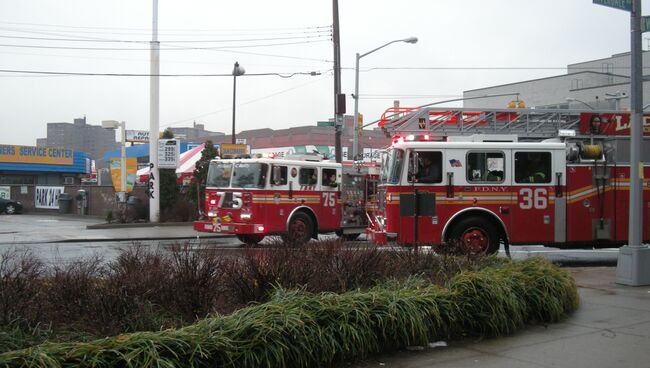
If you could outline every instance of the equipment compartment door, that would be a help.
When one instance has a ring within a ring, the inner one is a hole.
[[[437,240],[434,238],[435,231],[433,224],[436,214],[436,198],[433,192],[416,191],[415,193],[400,193],[400,217],[399,244],[429,244]]]

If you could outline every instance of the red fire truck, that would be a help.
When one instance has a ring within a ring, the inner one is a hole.
[[[368,180],[368,169],[345,167],[338,163],[323,160],[317,155],[293,155],[285,159],[265,158],[217,159],[211,161],[206,185],[205,204],[206,219],[193,223],[196,231],[235,234],[243,243],[256,244],[268,235],[280,235],[287,241],[300,244],[317,237],[319,233],[335,232],[346,239],[354,239],[367,229],[366,199],[372,196],[374,180]]]
[[[434,109],[396,109],[388,110],[379,125],[394,139],[383,160],[377,193],[378,208],[369,218],[368,238],[381,245],[392,239],[402,245],[435,244],[456,239],[471,253],[495,253],[501,244],[540,244],[558,247],[605,247],[622,245],[627,242],[628,225],[630,174],[629,159],[629,114],[616,111],[582,112],[567,110],[539,110],[531,109],[471,111],[463,109],[452,110]],[[643,154],[643,239],[650,240],[650,180],[650,152],[646,143]],[[650,131],[647,126],[644,132],[646,142]],[[643,119],[650,122],[650,114]]]

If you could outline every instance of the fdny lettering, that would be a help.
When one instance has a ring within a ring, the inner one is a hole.
[[[474,191],[477,192],[506,192],[507,188],[504,186],[476,186],[478,187],[474,187]]]
[[[300,188],[300,190],[313,190],[315,189],[315,185],[301,185]]]

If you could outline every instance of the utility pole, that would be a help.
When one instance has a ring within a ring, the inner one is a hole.
[[[335,117],[335,152],[336,162],[341,163],[342,161],[342,153],[341,140],[343,125],[343,115],[345,112],[345,96],[341,94],[341,77],[340,54],[340,40],[339,27],[338,4],[338,0],[333,0],[333,30],[334,70],[334,95]]]
[[[643,138],[642,119],[643,110],[642,61],[642,46],[641,33],[648,29],[641,29],[641,0],[632,0],[631,19],[631,64],[630,87],[631,122],[630,133],[630,177],[628,245],[620,248],[617,267],[617,283],[635,286],[646,285],[650,284],[650,248],[642,244],[643,216],[642,198],[643,178],[643,168],[641,160],[641,146]]]
[[[150,44],[150,111],[149,146],[150,167],[149,182],[149,218],[150,222],[159,222],[160,204],[160,183],[159,179],[158,156],[159,115],[159,49],[160,45],[158,41],[158,0],[153,0],[152,40]]]

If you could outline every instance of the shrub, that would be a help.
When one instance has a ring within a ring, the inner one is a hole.
[[[315,293],[277,289],[268,302],[242,309],[230,315],[213,317],[180,329],[122,335],[82,344],[45,344],[34,348],[0,354],[0,366],[161,366],[294,367],[326,366],[335,361],[358,358],[371,353],[396,349],[411,345],[423,345],[432,340],[465,335],[493,336],[511,333],[529,322],[555,322],[576,309],[578,300],[576,285],[569,275],[543,259],[530,259],[525,261],[503,264],[477,272],[464,272],[452,278],[445,287],[430,284],[425,280],[410,279],[383,283],[368,290],[356,290],[341,294]]]

